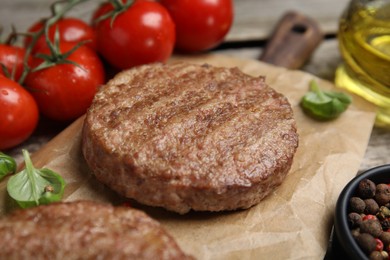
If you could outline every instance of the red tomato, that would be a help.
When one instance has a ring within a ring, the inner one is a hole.
[[[6,68],[8,72],[11,76],[14,75],[13,80],[18,81],[23,71],[23,63],[26,50],[20,47],[1,44],[0,45],[0,63],[2,63]],[[5,74],[1,68],[0,70],[0,74],[6,75]],[[32,60],[30,59],[27,61],[29,62]]]
[[[85,113],[87,109],[90,105],[98,87],[104,83],[105,78],[103,65],[96,53],[86,46],[81,46],[67,58],[79,65],[77,66],[73,64],[59,64],[45,69],[30,73],[26,79],[26,83],[37,102],[41,113],[49,118],[56,120],[65,121],[73,120]],[[69,51],[73,46],[72,44],[62,43],[60,49],[62,53]],[[34,58],[32,64],[33,69],[43,61],[39,58]],[[47,47],[39,51],[45,54],[51,54]]]
[[[86,23],[80,19],[67,17],[68,18],[63,18],[54,24],[49,28],[49,39],[53,42],[56,29],[57,27],[61,41],[69,43],[76,44],[82,41],[89,41],[84,44],[96,51],[96,37],[94,29]],[[35,52],[42,48],[46,46],[46,40],[43,34],[37,41],[32,51]],[[44,21],[38,21],[29,28],[28,32],[36,32],[42,30],[44,26]],[[25,46],[27,47],[31,42],[31,37],[25,37]]]
[[[106,19],[101,21],[96,24],[96,29],[98,50],[105,59],[113,66],[120,69],[124,69],[143,64],[154,62],[165,62],[171,55],[173,50],[175,39],[175,31],[174,24],[167,10],[157,2],[141,0],[136,0],[128,9],[117,16],[111,26],[111,18]],[[95,17],[113,10],[113,6],[108,3],[101,6],[96,12],[94,16]]]
[[[204,51],[214,47],[221,43],[231,27],[233,20],[233,5],[232,0],[160,0],[161,4],[167,8],[176,25],[176,48],[182,51],[189,52]]]
[[[37,105],[34,99],[28,91],[27,91],[17,83],[3,76],[0,76],[0,106],[1,110],[0,117],[0,150],[11,148],[25,141],[32,133],[37,125],[39,114]]]

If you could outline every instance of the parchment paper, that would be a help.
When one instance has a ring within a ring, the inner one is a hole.
[[[199,259],[322,259],[325,253],[332,222],[334,207],[340,192],[347,182],[356,175],[367,145],[375,117],[374,109],[367,103],[355,96],[352,106],[339,118],[330,122],[317,122],[305,116],[299,107],[300,99],[308,89],[310,80],[315,76],[299,71],[292,71],[276,67],[252,60],[244,60],[223,56],[209,56],[177,57],[173,59],[231,67],[236,66],[252,76],[265,75],[267,83],[278,91],[286,95],[293,107],[300,137],[299,146],[291,170],[283,184],[258,205],[250,209],[224,213],[192,212],[183,216],[160,209],[139,205],[135,202],[131,202],[134,206],[146,211],[149,215],[158,220],[177,241],[184,251],[193,255]],[[107,188],[98,183],[90,173],[82,157],[80,147],[80,133],[84,118],[80,118],[40,150],[31,157],[36,167],[47,167],[63,175],[68,185],[65,192],[64,200],[88,199],[119,204],[124,200]],[[6,180],[0,184],[0,215],[7,213],[10,204],[5,191]],[[318,79],[321,88],[326,89],[335,88],[331,83]]]

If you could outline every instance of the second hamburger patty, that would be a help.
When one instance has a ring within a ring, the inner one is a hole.
[[[89,201],[75,201],[73,202],[61,202],[15,211],[8,215],[0,218],[0,234],[2,245],[0,252],[0,259],[110,259],[181,259],[194,259],[182,252],[173,238],[157,222],[141,211],[126,207],[116,207],[106,204]]]
[[[163,207],[183,214],[190,210],[205,211],[231,210],[251,207],[259,202],[282,182],[290,168],[298,145],[298,136],[291,106],[285,97],[266,85],[264,77],[252,77],[243,73],[238,69],[219,68],[208,65],[199,65],[178,63],[171,65],[154,64],[141,66],[118,74],[98,92],[88,112],[84,123],[82,148],[85,159],[95,175],[102,182],[124,196],[135,199],[144,204]]]

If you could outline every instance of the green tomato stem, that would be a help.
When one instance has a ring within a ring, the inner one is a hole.
[[[22,86],[28,74],[30,73],[31,69],[28,64],[28,60],[33,48],[37,42],[40,36],[44,34],[49,47],[53,52],[52,46],[53,46],[49,38],[48,31],[49,28],[58,21],[69,11],[77,5],[84,2],[88,1],[90,0],[64,0],[53,3],[51,7],[52,12],[52,16],[46,19],[45,20],[45,24],[44,28],[34,33],[27,34],[32,38],[31,43],[26,47],[26,51],[23,62],[24,66],[24,69],[20,78],[18,82]],[[60,9],[59,5],[63,5]]]
[[[94,22],[96,23],[106,19],[111,18],[110,23],[111,28],[117,16],[128,9],[134,2],[134,0],[129,0],[125,3],[122,2],[124,1],[118,0],[108,0],[113,6],[113,10],[97,18]]]
[[[122,1],[120,0],[109,0],[109,1],[114,7],[114,9],[121,9],[123,6],[124,5]]]

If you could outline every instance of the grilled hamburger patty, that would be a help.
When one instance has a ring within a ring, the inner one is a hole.
[[[82,149],[85,158],[96,178],[119,193],[147,205],[158,206],[183,214],[190,210],[205,211],[231,210],[250,207],[258,203],[281,183],[290,169],[298,144],[298,137],[292,109],[287,99],[267,85],[264,77],[252,77],[235,68],[219,68],[208,65],[198,65],[183,63],[166,65],[156,64],[142,66],[119,73],[98,92],[87,114],[84,125]]]
[[[114,207],[110,205],[84,201],[59,203],[23,210],[19,210],[0,219],[0,234],[2,245],[0,252],[0,259],[192,259],[181,251],[173,238],[163,230],[159,223],[140,211],[126,207]]]

